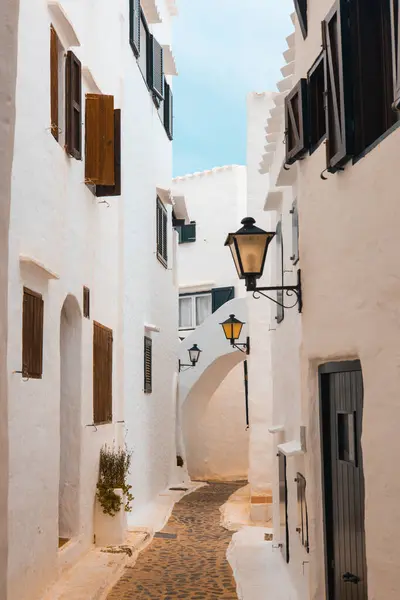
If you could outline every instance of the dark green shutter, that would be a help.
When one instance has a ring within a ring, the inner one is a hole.
[[[152,393],[152,339],[146,336],[144,338],[144,392],[148,394]]]
[[[164,126],[167,134],[170,140],[174,139],[173,138],[173,96],[170,85],[165,81],[164,84]]]
[[[277,263],[278,283],[279,287],[284,285],[284,263],[283,244],[282,227],[282,223],[278,222],[276,229],[276,236],[275,236],[277,247]],[[282,322],[284,318],[284,308],[278,304],[277,307],[277,312],[276,319],[278,323]],[[277,302],[283,305],[284,298],[284,294],[283,290],[277,290]]]
[[[299,223],[298,212],[297,201],[294,201],[292,207],[291,211],[292,217],[292,255],[290,258],[294,265],[299,261]]]
[[[197,223],[193,222],[192,223],[185,225],[181,226],[180,231],[180,236],[179,243],[186,243],[195,242],[196,240],[196,224]]]
[[[286,162],[288,165],[292,164],[308,150],[309,146],[308,118],[307,99],[307,79],[301,79],[300,81],[287,96],[285,99],[285,133],[286,155]]]
[[[134,53],[137,58],[140,53],[140,25],[141,15],[140,0],[130,0],[130,44]]]
[[[212,313],[216,312],[219,308],[229,301],[235,298],[235,287],[224,287],[222,288],[215,288],[211,290],[212,294]]]
[[[307,36],[308,29],[307,8],[307,4],[308,0],[294,0],[295,7],[303,37],[306,38]]]
[[[287,471],[286,456],[280,452],[278,453],[279,467],[279,496],[280,518],[280,532],[281,552],[286,562],[289,563],[290,554],[289,551],[289,536],[288,513],[288,501],[287,478]]]
[[[156,96],[162,100],[164,97],[164,79],[163,56],[163,49],[154,36],[150,34],[150,50],[149,54],[150,70],[150,81],[148,80],[149,85]]]
[[[168,214],[166,209],[161,201],[159,197],[157,197],[156,214],[156,225],[157,247],[157,255],[160,261],[167,267],[168,251]]]

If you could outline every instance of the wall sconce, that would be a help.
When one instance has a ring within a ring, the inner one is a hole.
[[[190,362],[192,364],[183,364],[179,359],[179,372],[181,372],[184,367],[186,367],[185,371],[186,370],[190,368],[194,368],[197,364],[200,357],[200,355],[202,351],[198,348],[197,344],[194,344],[193,347],[188,350]]]
[[[222,326],[226,339],[230,341],[231,345],[247,355],[250,354],[250,338],[248,337],[246,343],[239,343],[235,342],[240,338],[241,333],[244,323],[237,319],[236,319],[234,314],[231,314],[227,320],[219,324]],[[243,347],[246,350],[242,350]]]
[[[261,278],[263,274],[268,248],[272,240],[275,236],[275,232],[267,232],[257,227],[253,218],[249,217],[242,220],[243,227],[235,233],[230,233],[224,245],[230,248],[239,278],[245,281],[247,291],[253,292],[253,297],[257,299],[262,295],[285,309],[294,308],[297,304],[299,312],[302,312],[301,270],[298,270],[298,282],[296,286],[257,287],[257,280]],[[291,296],[296,295],[296,303],[290,306],[286,306],[263,292],[284,291],[287,296]]]

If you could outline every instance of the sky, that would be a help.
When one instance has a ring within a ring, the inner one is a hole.
[[[179,74],[174,80],[174,177],[225,165],[245,163],[246,143],[246,95],[253,91],[276,90],[276,84],[281,77],[280,69],[284,64],[282,53],[287,49],[286,38],[294,29],[289,16],[293,10],[293,0],[178,0],[179,16],[174,19],[174,35],[173,48]]]

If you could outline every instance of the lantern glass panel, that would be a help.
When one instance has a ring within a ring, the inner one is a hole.
[[[263,268],[267,247],[271,238],[269,234],[264,234],[248,235],[237,235],[235,239],[237,246],[238,253],[240,256],[243,272],[242,276],[248,274],[261,276]]]

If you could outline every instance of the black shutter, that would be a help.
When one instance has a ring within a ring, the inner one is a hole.
[[[38,379],[42,378],[43,368],[43,331],[44,309],[44,303],[41,295],[24,287],[23,296],[23,316],[22,339],[22,375],[28,377]]]
[[[307,37],[308,29],[307,8],[307,4],[308,0],[294,0],[295,7],[303,37],[305,38]]]
[[[215,288],[211,290],[212,294],[212,313],[216,312],[219,308],[229,301],[235,298],[235,287],[224,287],[222,288]]]
[[[291,261],[295,264],[299,261],[299,223],[298,212],[297,201],[294,201],[292,207],[291,211],[292,217],[292,252]]]
[[[157,196],[156,213],[156,225],[157,247],[157,256],[161,263],[166,267],[168,258],[168,214],[166,209],[160,199]]]
[[[287,96],[285,99],[285,126],[286,160],[286,164],[292,164],[306,152],[308,148],[308,122],[307,99],[307,79],[301,79],[300,81]]]
[[[150,38],[151,52],[151,71],[152,75],[151,80],[151,88],[157,97],[162,100],[164,97],[164,80],[163,57],[163,49],[156,39],[151,34]]]
[[[83,315],[84,317],[89,319],[90,317],[90,290],[85,285],[83,288]]]
[[[196,241],[196,222],[192,222],[192,223],[185,225],[181,226],[180,231],[180,236],[179,243],[191,243]]]
[[[130,0],[130,44],[135,56],[138,57],[140,53],[140,15],[141,11],[140,4],[140,0]]]
[[[146,336],[144,338],[144,392],[148,394],[152,393],[152,339]]]
[[[295,481],[297,484],[297,493],[298,515],[298,521],[297,532],[299,533],[302,546],[309,552],[309,543],[308,520],[308,514],[306,498],[306,481],[303,475],[298,472]]]
[[[68,51],[66,61],[66,104],[65,108],[66,112],[66,120],[65,143],[67,153],[78,160],[82,159],[82,93],[81,70],[81,63],[72,51]]]
[[[280,541],[282,545],[282,553],[286,562],[289,563],[290,554],[289,553],[289,538],[288,515],[288,501],[287,484],[286,461],[286,456],[280,452],[278,453],[279,465],[279,495],[280,517]]]
[[[167,134],[170,140],[174,139],[173,138],[173,95],[169,85],[165,80],[165,87],[164,110],[164,126]]]
[[[327,146],[327,170],[333,173],[340,169],[343,164],[353,155],[353,108],[352,95],[353,89],[351,71],[351,47],[350,22],[348,12],[349,3],[345,0],[336,0],[335,5],[322,23],[323,45],[326,55],[326,79],[325,83]]]
[[[283,244],[282,227],[282,223],[278,222],[276,229],[276,235],[275,237],[276,241],[277,263],[278,285],[283,286],[284,284],[284,257]],[[276,319],[278,323],[282,322],[284,318],[284,308],[278,304],[277,307],[277,312]],[[277,290],[277,302],[283,305],[284,297],[284,290]]]
[[[117,108],[114,112],[114,165],[115,181],[114,185],[109,186],[107,185],[96,185],[96,197],[113,196],[121,196],[121,110]]]
[[[392,33],[393,68],[394,76],[394,101],[393,108],[398,111],[400,111],[400,45],[399,41],[400,23],[400,19],[399,0],[391,0]]]

